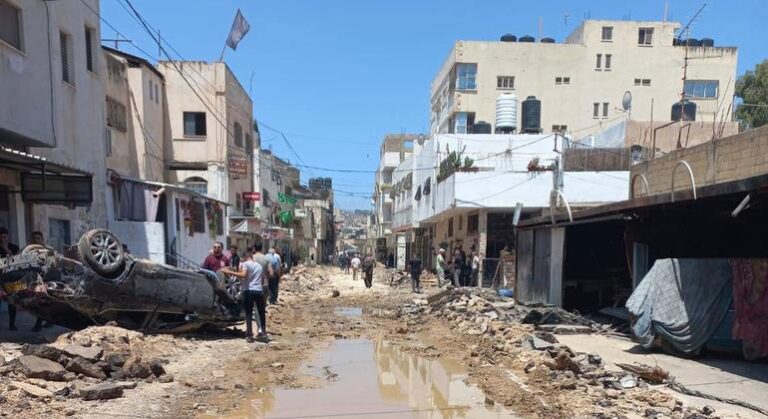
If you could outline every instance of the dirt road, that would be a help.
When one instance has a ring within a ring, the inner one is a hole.
[[[319,417],[338,415],[390,417],[426,417],[442,412],[442,417],[558,417],[588,416],[607,417],[704,417],[709,413],[689,409],[669,394],[657,390],[642,381],[626,388],[617,385],[594,357],[569,353],[570,349],[545,342],[546,350],[531,349],[525,342],[534,332],[532,327],[504,318],[514,303],[496,298],[464,291],[443,292],[430,287],[425,294],[412,294],[408,286],[390,287],[383,269],[377,270],[377,280],[371,290],[333,268],[306,269],[283,282],[280,305],[269,308],[268,329],[275,341],[269,344],[246,343],[240,330],[180,336],[147,336],[111,327],[94,328],[58,337],[69,342],[86,340],[102,346],[117,345],[145,359],[165,359],[165,379],[142,379],[119,398],[92,402],[66,395],[34,396],[16,384],[24,378],[12,371],[0,378],[0,415],[12,417],[187,417],[196,416],[219,417]],[[19,355],[19,346],[1,344],[0,353],[8,362]],[[96,381],[82,375],[70,385],[77,388]],[[53,391],[54,384],[32,379],[32,384]]]

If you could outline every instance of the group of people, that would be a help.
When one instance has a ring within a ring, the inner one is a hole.
[[[230,246],[229,255],[225,254],[223,244],[216,241],[211,252],[204,260],[202,268],[227,275],[240,281],[241,286],[239,298],[244,306],[246,326],[246,340],[250,342],[259,341],[267,344],[270,340],[267,333],[266,320],[266,313],[267,303],[274,305],[278,304],[279,284],[283,271],[283,263],[279,250],[270,247],[267,253],[263,253],[263,245],[259,242],[249,248],[240,256],[237,245]],[[258,322],[258,329],[254,338],[253,324],[254,316]]]
[[[453,285],[457,287],[464,286],[473,286],[477,285],[479,268],[480,268],[480,258],[477,252],[473,250],[468,259],[465,252],[460,248],[455,248],[452,260],[446,260],[446,251],[442,248],[438,249],[436,269],[438,277],[438,283],[441,287],[450,282],[446,279],[446,275],[450,275],[453,280]]]
[[[9,232],[5,227],[0,227],[0,259],[17,255],[20,251],[19,246],[11,242]],[[16,323],[17,311],[15,305],[8,301],[8,314],[9,324],[8,329],[11,331],[17,331]],[[39,231],[33,231],[30,235],[31,240],[28,245],[33,245],[46,246],[43,233]],[[36,332],[41,331],[43,327],[48,327],[53,324],[48,323],[44,323],[43,319],[38,317],[31,331]],[[6,290],[0,287],[0,301],[7,298]]]
[[[340,269],[347,274],[352,273],[353,281],[357,280],[359,275],[362,275],[364,282],[365,288],[371,288],[373,280],[373,272],[375,265],[375,260],[371,254],[366,254],[362,260],[358,253],[349,254],[343,251],[338,257]]]

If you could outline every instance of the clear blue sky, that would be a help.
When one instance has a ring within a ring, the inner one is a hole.
[[[429,83],[456,39],[493,40],[505,33],[538,35],[539,17],[543,22],[543,34],[561,40],[585,18],[606,19],[662,20],[664,0],[623,1],[603,0],[537,0],[533,1],[495,0],[458,1],[452,0],[281,0],[132,0],[138,10],[187,60],[217,60],[238,7],[252,26],[236,52],[228,50],[224,58],[247,89],[253,75],[252,94],[256,119],[285,132],[306,165],[361,170],[376,170],[380,141],[387,132],[428,132]],[[711,0],[692,28],[691,37],[713,37],[718,45],[739,47],[739,76],[767,57],[768,0]],[[157,55],[157,47],[116,0],[101,0],[102,16],[145,50]],[[373,174],[345,174],[301,169],[304,182],[311,175],[332,176],[335,189],[363,195],[373,192]],[[686,23],[704,2],[689,0],[669,0],[670,19]],[[263,146],[292,161],[297,161],[280,137],[266,129],[262,131]],[[336,204],[344,209],[370,208],[370,197],[347,196],[339,191]],[[114,38],[114,33],[103,25],[103,38]],[[130,46],[123,44],[125,51],[142,55]]]

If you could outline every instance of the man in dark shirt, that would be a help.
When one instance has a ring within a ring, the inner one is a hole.
[[[230,261],[228,257],[223,253],[223,245],[220,241],[213,244],[213,252],[206,257],[203,263],[202,268],[210,270],[215,272],[224,267],[229,266]]]
[[[422,269],[422,263],[418,255],[414,255],[410,261],[409,260],[410,273],[412,281],[412,288],[414,293],[421,293],[421,288],[420,277]]]
[[[10,238],[8,230],[6,228],[0,227],[0,257],[4,258],[13,256],[19,253],[19,247],[16,245],[10,242]],[[16,314],[16,307],[9,302],[8,304],[9,330],[13,331],[17,330],[15,324]]]
[[[238,249],[237,245],[233,244],[230,246],[229,265],[231,267],[235,269],[233,270],[239,270],[239,266],[241,261],[241,257],[238,254]]]

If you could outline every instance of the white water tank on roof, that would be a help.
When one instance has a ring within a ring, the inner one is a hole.
[[[515,95],[511,93],[503,93],[497,98],[496,107],[496,132],[513,132],[517,127],[517,100]]]

